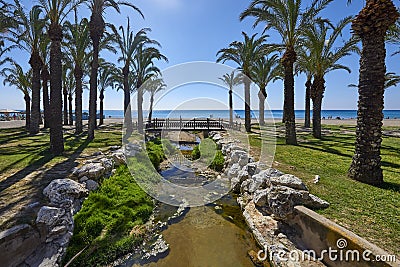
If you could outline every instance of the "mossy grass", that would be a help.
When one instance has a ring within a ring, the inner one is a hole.
[[[354,152],[355,134],[355,126],[324,126],[323,130],[330,130],[323,135],[323,140],[313,138],[312,133],[299,131],[299,144],[295,146],[286,145],[283,137],[278,137],[277,142],[274,167],[284,172],[296,175],[304,181],[312,193],[330,202],[330,208],[318,211],[321,214],[390,252],[400,255],[400,249],[398,245],[400,241],[400,153],[400,138],[383,136],[382,151],[381,149],[384,178],[385,183],[379,187],[372,186],[355,181],[347,177],[347,173]],[[250,144],[254,150],[260,149],[261,141],[258,134],[250,134]],[[320,182],[316,184],[312,183],[315,175],[320,175]]]
[[[103,265],[111,262],[119,257],[132,251],[134,247],[142,242],[143,232],[136,230],[148,220],[152,212],[153,206],[152,200],[138,185],[126,166],[120,166],[112,177],[104,180],[97,191],[91,193],[84,203],[81,210],[75,215],[74,219],[75,223],[74,234],[70,242],[64,262],[68,262],[71,258],[84,248],[87,247],[79,256],[75,258],[70,266],[94,266]],[[145,166],[140,165],[136,165],[138,170]]]

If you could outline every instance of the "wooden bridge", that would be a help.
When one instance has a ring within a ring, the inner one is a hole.
[[[158,131],[224,131],[230,129],[240,131],[241,127],[241,123],[236,122],[231,124],[227,121],[220,119],[196,119],[196,118],[188,120],[182,119],[161,119],[155,118],[145,124],[145,129],[147,132]]]

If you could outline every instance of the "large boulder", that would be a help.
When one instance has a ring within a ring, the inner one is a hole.
[[[73,203],[75,199],[79,199],[88,195],[88,190],[81,184],[70,179],[56,179],[51,182],[43,191],[44,195],[49,198],[50,202],[53,204],[61,205],[67,202]]]
[[[302,180],[293,175],[289,174],[283,174],[285,175],[277,176],[272,176],[270,177],[270,181],[272,185],[277,185],[286,186],[294,189],[301,190],[308,190],[306,186],[302,181]]]
[[[287,218],[291,214],[292,214],[294,210],[294,206],[300,205],[309,198],[309,192],[302,190],[297,190],[284,186],[272,186],[269,191],[267,197],[267,203],[273,214],[279,219],[283,219]]]
[[[232,152],[230,156],[231,160],[231,164],[238,163],[241,157],[245,158],[247,155],[247,160],[248,160],[248,155],[245,151],[241,150],[236,150]],[[247,161],[246,165],[249,162]]]
[[[326,201],[312,194],[309,194],[309,198],[305,200],[304,205],[305,206],[312,209],[323,209],[329,207],[330,204]]]
[[[240,170],[237,174],[236,176],[232,177],[231,182],[230,190],[234,193],[240,193],[241,183],[249,178],[249,176],[248,172],[244,170]]]
[[[114,163],[112,159],[107,158],[103,158],[99,160],[101,161],[100,162],[105,169],[105,170],[107,173],[111,172],[112,168],[113,170],[114,164]]]

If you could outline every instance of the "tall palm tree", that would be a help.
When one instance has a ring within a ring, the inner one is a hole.
[[[310,118],[311,114],[310,109],[311,111],[311,90],[312,82],[314,71],[314,64],[311,58],[310,52],[304,47],[302,48],[304,49],[300,49],[298,53],[298,59],[296,65],[297,72],[301,72],[306,74],[305,93],[305,114],[304,127],[306,128],[310,128],[311,126],[311,122]]]
[[[50,77],[49,68],[49,57],[50,55],[49,50],[50,40],[47,35],[43,34],[41,38],[40,47],[40,55],[43,61],[43,65],[41,69],[41,74],[40,74],[42,82],[43,105],[44,117],[44,128],[49,128],[50,126],[50,115],[51,117],[50,108],[49,89],[48,85]]]
[[[75,129],[75,134],[79,134],[83,132],[82,115],[82,104],[83,84],[84,70],[89,64],[90,59],[90,55],[87,50],[90,44],[89,31],[89,21],[85,18],[78,22],[75,10],[75,20],[74,25],[68,21],[65,24],[66,32],[66,45],[70,59],[73,63],[75,84]]]
[[[374,185],[378,185],[383,183],[383,177],[380,152],[382,139],[382,126],[384,102],[384,97],[385,75],[386,71],[385,60],[386,53],[385,44],[385,38],[388,28],[395,23],[399,16],[399,13],[391,0],[367,0],[364,7],[352,22],[352,29],[354,34],[362,39],[362,48],[360,62],[360,71],[358,87],[359,98],[358,105],[356,138],[355,151],[348,174],[352,179]]]
[[[62,79],[63,99],[63,124],[66,125],[70,125],[68,111],[68,102],[69,92],[73,89],[69,88],[74,85],[73,81],[72,68],[72,61],[71,63],[67,57],[63,64],[62,73]]]
[[[132,62],[133,69],[136,77],[136,85],[135,83],[137,94],[138,122],[138,132],[143,134],[143,100],[144,88],[141,88],[143,84],[154,75],[160,74],[160,70],[154,65],[154,60],[163,60],[168,62],[167,57],[160,52],[158,48],[154,47],[146,47],[145,45],[150,43],[147,42],[140,45],[136,53]],[[151,44],[161,47],[159,43],[151,39]]]
[[[71,0],[39,0],[40,6],[45,12],[45,14],[48,18],[50,23],[47,32],[51,41],[50,48],[50,103],[51,117],[50,122],[50,149],[53,154],[61,154],[64,150],[64,146],[62,122],[62,63],[61,42],[63,38],[62,24],[68,14],[84,1],[82,0],[75,1]]]
[[[339,63],[340,60],[354,52],[358,53],[359,51],[357,46],[358,40],[357,38],[352,38],[339,45],[336,42],[338,37],[341,36],[342,30],[350,23],[352,19],[351,17],[347,17],[338,22],[336,26],[332,28],[326,22],[320,22],[308,28],[305,32],[305,37],[304,44],[310,51],[310,60],[313,64],[312,69],[314,73],[314,78],[311,89],[311,98],[313,102],[313,134],[315,138],[321,138],[321,110],[323,97],[325,90],[325,75],[334,70],[342,69],[351,72],[350,68]]]
[[[247,132],[251,132],[251,125],[250,102],[250,87],[252,75],[252,69],[253,63],[268,52],[267,49],[268,47],[265,43],[267,36],[263,35],[256,39],[256,33],[250,37],[246,33],[242,32],[244,38],[244,42],[235,41],[230,44],[228,48],[225,48],[218,51],[217,56],[219,55],[216,62],[225,62],[229,60],[234,62],[239,65],[239,69],[241,70],[244,75],[243,80],[244,85],[245,101],[245,127]]]
[[[73,96],[75,92],[75,83],[73,69],[71,68],[69,69],[68,69],[64,80],[63,81],[63,89],[66,91],[68,104],[68,123],[65,125],[73,125]],[[65,104],[64,107],[66,106]]]
[[[91,65],[90,84],[89,107],[89,120],[88,139],[90,140],[94,139],[94,131],[96,127],[97,97],[98,66],[99,50],[99,45],[104,33],[105,29],[105,22],[103,18],[105,10],[110,7],[117,11],[119,14],[120,10],[120,5],[128,6],[132,8],[138,12],[142,17],[144,17],[141,11],[134,5],[130,3],[125,1],[103,0],[86,0],[88,4],[91,14],[89,25],[90,33],[90,37],[92,41],[93,49],[93,56]]]
[[[99,63],[99,70],[100,70],[99,74],[98,83],[100,95],[99,94],[100,106],[100,114],[99,125],[103,125],[104,123],[104,93],[107,87],[113,87],[115,82],[114,78],[114,74],[116,70],[116,66],[113,64],[105,61],[104,59],[100,58]]]
[[[252,70],[252,79],[255,84],[259,87],[258,98],[259,96],[259,122],[261,126],[265,125],[265,101],[267,97],[267,93],[266,89],[269,83],[277,78],[279,70],[279,60],[278,55],[274,54],[276,55],[270,56],[272,57],[265,56],[261,58],[254,62],[254,66]]]
[[[126,136],[130,136],[133,130],[132,119],[130,104],[131,88],[129,84],[129,78],[131,70],[130,70],[135,54],[139,48],[143,43],[150,43],[154,42],[147,37],[147,33],[151,29],[142,29],[135,34],[131,29],[130,25],[130,21],[128,17],[127,26],[125,30],[123,26],[119,27],[120,34],[115,27],[112,27],[114,34],[116,42],[120,51],[121,55],[117,60],[123,64],[122,71],[123,78],[124,100],[124,122],[126,129]]]
[[[262,22],[266,22],[265,30],[273,29],[277,31],[282,40],[281,44],[275,45],[275,48],[280,51],[284,51],[281,61],[284,68],[284,117],[286,132],[286,143],[293,145],[297,144],[295,124],[294,99],[294,64],[297,59],[296,47],[301,39],[303,31],[312,24],[313,20],[321,10],[325,8],[332,0],[314,0],[309,8],[302,13],[301,0],[254,0],[250,5],[240,16],[241,20],[249,16],[256,17],[255,26]]]
[[[12,29],[14,29],[18,27],[18,22],[15,18],[13,12],[14,14],[15,7],[16,6],[11,3],[7,2],[3,0],[0,0],[0,48],[1,48],[5,45],[4,42],[3,34],[4,34],[8,32]]]
[[[230,125],[233,125],[233,88],[238,85],[243,83],[243,75],[241,75],[241,73],[237,74],[236,75],[235,70],[230,73],[227,73],[223,75],[223,76],[219,78],[229,89],[229,121]]]
[[[27,13],[22,6],[19,0],[14,0],[16,9],[14,13],[19,23],[20,27],[18,27],[16,31],[11,31],[13,37],[12,41],[16,43],[21,48],[27,51],[30,55],[29,63],[32,69],[32,102],[31,111],[30,134],[37,134],[39,131],[40,119],[41,121],[40,102],[41,79],[40,75],[43,64],[43,61],[40,55],[40,44],[43,34],[46,22],[42,15],[42,9],[36,5]]]
[[[147,81],[146,82],[144,86],[146,91],[148,91],[150,94],[150,104],[149,108],[148,121],[151,122],[152,118],[153,111],[154,101],[155,94],[165,89],[167,85],[165,84],[163,79],[157,75],[158,76],[154,75]]]
[[[12,67],[8,68],[4,68],[0,73],[0,75],[4,77],[3,84],[8,84],[15,87],[23,93],[25,102],[26,122],[25,128],[28,132],[30,130],[31,116],[31,99],[30,95],[31,91],[31,82],[32,72],[31,68],[28,72],[24,72],[22,68],[18,63],[12,62]]]

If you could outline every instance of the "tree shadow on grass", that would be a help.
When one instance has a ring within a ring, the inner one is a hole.
[[[37,213],[38,209],[46,203],[46,200],[42,193],[43,189],[54,179],[60,179],[68,177],[72,168],[77,166],[78,162],[75,161],[81,154],[85,148],[89,145],[90,141],[86,140],[74,150],[72,154],[68,155],[67,159],[60,162],[48,169],[44,169],[44,165],[56,157],[46,149],[42,158],[41,158],[25,168],[12,175],[0,182],[0,200],[2,204],[7,203],[6,205],[0,205],[0,214],[1,222],[0,229],[4,229],[16,222],[21,223],[34,220],[31,217]],[[19,183],[30,174],[31,176],[25,182]],[[29,205],[35,203],[40,203],[30,208]],[[17,209],[21,204],[24,208],[22,209]]]

